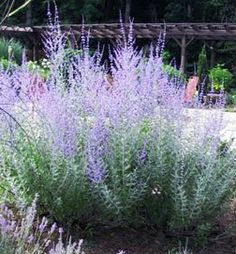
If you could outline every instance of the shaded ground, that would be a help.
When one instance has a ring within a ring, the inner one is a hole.
[[[113,229],[111,230],[103,230],[96,234],[88,240],[84,242],[85,252],[87,254],[116,254],[120,250],[124,250],[126,254],[180,254],[180,252],[178,252],[180,248],[179,246],[181,241],[184,249],[186,239],[182,239],[182,240],[166,236],[164,233],[145,229],[141,229],[138,231],[130,229]],[[189,245],[189,252],[185,252],[181,253],[182,254],[236,254],[236,236],[231,236],[227,235],[218,239],[211,240],[208,244],[207,242],[206,247],[202,247],[201,249],[195,247],[191,247],[192,242]]]

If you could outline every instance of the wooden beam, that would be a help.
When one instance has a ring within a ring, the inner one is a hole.
[[[224,27],[227,32],[231,33],[232,32],[231,28],[228,24],[224,24]]]
[[[190,25],[191,28],[197,32],[199,32],[200,31],[198,26],[194,24]]]
[[[187,48],[190,44],[195,38],[195,36],[194,36],[187,42],[186,46]]]
[[[176,24],[176,27],[179,31],[184,32],[184,27],[178,24]]]
[[[236,23],[169,23],[164,24],[162,23],[133,23],[133,34],[139,38],[157,38],[159,33],[163,30],[163,26],[166,31],[166,37],[176,39],[174,40],[179,40],[178,44],[181,44],[181,40],[183,36],[186,36],[186,39],[191,39],[193,37],[198,40],[220,40],[224,41],[231,40],[236,41]],[[121,25],[118,23],[114,23],[110,24],[90,24],[86,25],[76,24],[62,25],[61,28],[64,31],[70,31],[76,34],[80,34],[83,26],[85,31],[90,30],[92,38],[120,38],[120,33]],[[21,37],[26,34],[39,35],[43,33],[47,30],[47,26],[22,27],[16,26],[9,27],[7,26],[0,26],[0,34],[4,36]],[[129,24],[123,24],[126,33],[129,29]]]
[[[213,25],[209,24],[208,23],[207,28],[212,32],[216,31],[216,30]]]
[[[186,69],[186,36],[183,36],[181,40],[181,58],[180,71],[183,73],[185,73]]]
[[[173,37],[173,38],[180,47],[181,47],[181,41],[175,37]]]

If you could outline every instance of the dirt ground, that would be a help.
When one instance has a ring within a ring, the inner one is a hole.
[[[191,247],[192,243],[189,243],[188,252],[179,252],[181,242],[184,250],[186,242],[186,238],[180,239],[173,238],[166,235],[163,232],[159,231],[144,229],[137,230],[127,229],[114,229],[110,230],[104,230],[97,233],[92,237],[84,241],[84,249],[86,254],[117,254],[120,250],[124,250],[126,254],[236,254],[236,235],[233,236],[227,235],[214,239],[214,237],[203,247]]]

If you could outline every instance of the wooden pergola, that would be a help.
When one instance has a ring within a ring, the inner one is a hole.
[[[181,70],[185,73],[186,65],[186,50],[189,44],[194,40],[217,41],[236,41],[236,23],[165,23],[167,24],[159,23],[134,23],[132,29],[133,34],[136,38],[141,39],[147,38],[150,39],[156,39],[161,32],[165,31],[166,35],[166,38],[174,39],[181,48]],[[124,30],[128,32],[129,30],[129,24],[111,23],[113,24],[96,24],[78,25],[74,24],[61,26],[62,31],[64,31],[77,37],[81,35],[82,29],[85,33],[89,31],[91,38],[100,39],[108,39],[113,40],[122,38],[121,28],[123,25]],[[35,52],[41,40],[41,35],[47,30],[47,26],[20,27],[18,26],[0,26],[0,36],[15,37],[30,41],[33,44]],[[214,54],[213,49],[211,54]]]

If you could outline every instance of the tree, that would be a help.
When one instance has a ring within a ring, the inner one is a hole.
[[[25,8],[30,4],[32,0],[25,0],[25,2],[19,6],[17,7],[15,7],[15,0],[7,0],[3,2],[2,7],[3,10],[0,25],[2,25],[4,21],[5,21],[10,17],[11,17],[15,15],[19,12],[23,10]]]
[[[128,23],[129,21],[131,9],[131,4],[132,0],[126,0],[125,3],[125,23]]]
[[[84,17],[85,22],[89,23],[91,22],[95,23],[100,22],[119,21],[119,13],[121,10],[124,16],[124,21],[127,22],[130,16],[133,17],[136,22],[216,22],[232,22],[236,21],[236,0],[180,0],[148,0],[150,1],[142,0],[68,0],[56,0],[60,13],[61,21],[64,23],[81,23],[82,17]],[[34,0],[26,6],[23,6],[29,1],[25,0],[4,0],[2,6],[0,4],[0,16],[6,21],[5,16],[8,22],[14,23],[41,24],[46,22],[47,2],[52,0],[42,0],[38,1]],[[14,18],[9,18],[7,14],[20,7]]]

